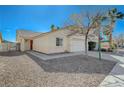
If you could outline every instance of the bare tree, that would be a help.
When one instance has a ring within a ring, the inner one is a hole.
[[[102,15],[99,11],[94,18],[93,22],[94,20],[94,26],[96,30],[95,30],[97,34],[98,38],[98,44],[99,56],[99,60],[101,60],[101,38],[102,40],[101,36],[102,37],[100,33],[105,31],[102,31],[101,27],[102,29],[104,25],[103,26],[103,22],[108,18],[105,16],[104,17],[102,12]]]
[[[88,36],[91,31],[95,31],[99,32],[100,31],[101,23],[102,22],[104,17],[102,16],[100,12],[98,12],[94,15],[89,13],[88,11],[86,14],[81,14],[83,13],[77,14],[72,14],[70,17],[70,19],[73,21],[69,23],[72,25],[72,24],[80,27],[83,29],[78,30],[79,32],[85,36],[85,54],[88,55],[87,50],[88,52],[88,45],[87,47],[88,43]],[[96,29],[98,30],[93,30]]]

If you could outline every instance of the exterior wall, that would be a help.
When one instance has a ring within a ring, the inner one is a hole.
[[[30,40],[26,40],[22,38],[21,37],[20,46],[20,50],[23,51],[30,50]]]
[[[48,38],[44,36],[42,37],[41,37],[33,39],[33,50],[44,53],[48,53],[48,45],[49,41],[48,43]]]
[[[20,44],[20,51],[24,51],[24,39],[21,37],[20,37],[18,33],[15,34],[17,34],[16,38],[16,42]]]
[[[0,32],[0,44],[2,44],[2,34]]]
[[[106,49],[106,50],[110,48],[109,43],[110,42],[101,42],[101,49]],[[98,50],[99,45],[97,41],[96,44],[95,50]]]
[[[25,49],[26,50],[30,50],[30,40],[26,40],[24,41]]]
[[[21,51],[25,51],[25,46],[23,37],[22,39],[21,37],[19,42],[20,44],[20,49]]]
[[[66,33],[62,32],[58,32],[60,33],[54,33],[50,35],[49,34],[48,43],[49,41],[48,46],[48,53],[53,53],[66,52],[68,51],[67,46],[68,48],[67,43],[68,45],[68,39],[66,35]],[[62,46],[56,46],[56,38],[60,38],[63,39]]]
[[[24,39],[22,36],[21,38],[18,34],[17,38],[16,42],[17,40],[17,43],[20,43],[20,50],[23,51],[30,50],[30,40],[28,39]]]
[[[101,48],[104,49],[109,49],[110,48],[109,43],[110,42],[102,42],[101,44]]]
[[[2,42],[1,37],[0,39],[0,45]]]
[[[55,53],[65,52],[68,51],[68,38],[67,37],[68,33],[71,33],[69,31],[65,30],[59,30],[61,31],[57,31],[44,36],[39,37],[34,39],[33,42],[33,50],[41,52],[48,54]],[[63,40],[63,46],[56,46],[56,38],[62,38]]]

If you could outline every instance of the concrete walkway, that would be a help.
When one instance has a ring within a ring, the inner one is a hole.
[[[83,52],[78,52],[68,53],[54,54],[49,54],[49,55],[37,52],[33,51],[28,51],[26,52],[37,57],[43,60],[47,60],[57,58],[65,57],[79,55],[85,55],[85,53]],[[102,59],[113,61],[119,61],[117,59],[112,57],[112,56],[109,55],[111,54],[102,53]],[[93,57],[98,58],[99,56],[98,52],[88,52],[88,56],[92,56]]]
[[[112,57],[118,60],[118,62],[114,67],[110,73],[103,81],[100,85],[100,86],[109,87],[120,87],[118,86],[124,87],[124,57],[123,56],[111,55]]]
[[[48,54],[50,55],[46,54],[45,54],[33,51],[28,51],[26,52],[37,57],[43,60],[47,60],[57,58],[65,57],[78,55],[85,54],[82,52],[73,53],[69,53],[55,54]]]

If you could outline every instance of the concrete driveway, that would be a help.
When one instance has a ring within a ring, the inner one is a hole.
[[[115,55],[111,55],[112,57],[118,60],[118,63],[117,63],[109,74],[100,85],[100,86],[109,87],[124,87],[124,57],[122,56]]]
[[[99,86],[99,85],[109,73],[113,67],[116,63],[112,61],[108,61],[104,60],[100,61],[98,59],[91,57],[86,58],[84,55],[76,55],[58,58],[51,59],[44,61],[46,60],[42,60],[39,58],[30,54],[17,52],[9,52],[7,53],[0,53],[0,86],[34,86],[51,87],[49,86],[56,87],[54,86],[61,87],[72,87],[72,86],[76,87],[85,86],[83,87],[90,86],[88,87],[95,86]]]

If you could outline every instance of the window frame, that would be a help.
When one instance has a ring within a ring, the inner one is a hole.
[[[63,38],[56,37],[56,46],[59,46],[57,47],[62,46],[63,46]]]

